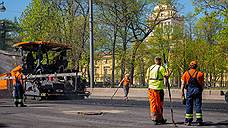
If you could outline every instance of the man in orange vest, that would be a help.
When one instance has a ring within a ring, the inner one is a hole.
[[[205,125],[203,124],[202,113],[202,108],[201,110],[202,104],[202,94],[204,86],[204,74],[201,72],[196,70],[197,66],[197,61],[192,61],[189,66],[189,70],[184,73],[182,77],[182,83],[181,87],[182,97],[185,97],[185,91],[183,90],[186,90],[186,107],[185,124],[188,126],[190,126],[193,120],[193,102],[195,102],[196,120],[197,124],[200,126]]]
[[[130,81],[129,74],[125,74],[124,78],[122,80],[119,85],[120,87],[122,83],[123,84],[124,94],[124,99],[127,100],[128,100],[128,96],[130,84],[131,84]]]
[[[11,73],[13,77],[14,76],[15,77],[14,88],[14,102],[16,107],[18,107],[19,103],[21,107],[26,107],[26,105],[24,105],[23,100],[24,95],[25,91],[24,86],[23,88],[23,84],[22,77],[23,77],[22,72],[22,67],[20,66],[18,66],[10,72],[13,72]]]

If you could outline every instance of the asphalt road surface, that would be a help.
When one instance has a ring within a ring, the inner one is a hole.
[[[89,99],[81,100],[56,100],[46,101],[28,100],[27,103],[28,107],[14,107],[12,99],[0,99],[0,128],[157,128],[169,128],[173,127],[171,120],[169,103],[166,99],[165,105],[164,116],[168,120],[167,124],[163,125],[158,125],[154,126],[151,122],[149,115],[149,105],[147,100],[131,99],[128,102],[124,101],[120,98],[111,100],[107,97],[94,97]],[[203,108],[204,120],[206,124],[205,128],[228,128],[228,104],[223,101],[208,100],[204,101]],[[177,127],[187,127],[183,124],[184,118],[184,106],[180,104],[180,100],[174,100],[173,104],[174,108],[174,116]],[[187,126],[190,127],[198,127],[196,126]]]

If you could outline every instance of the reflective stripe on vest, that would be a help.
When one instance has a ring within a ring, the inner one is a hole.
[[[164,79],[162,78],[159,79],[159,74],[162,74],[160,72],[160,68],[162,66],[158,65],[159,67],[158,67],[157,71],[156,78],[150,78],[148,79],[151,80],[157,80],[162,81]],[[150,71],[152,71],[157,65],[154,65],[149,71],[149,77],[150,77]]]

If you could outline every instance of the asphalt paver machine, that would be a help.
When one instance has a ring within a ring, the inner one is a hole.
[[[40,99],[69,99],[73,99],[77,98],[82,99],[89,96],[90,92],[86,90],[87,84],[86,79],[83,79],[81,75],[78,71],[72,70],[68,68],[68,57],[67,55],[68,51],[72,49],[71,46],[64,44],[47,42],[39,41],[34,42],[23,42],[17,43],[13,45],[20,53],[22,57],[22,63],[21,65],[23,70],[22,71],[24,75],[23,79],[23,83],[25,88],[25,96],[40,97]]]

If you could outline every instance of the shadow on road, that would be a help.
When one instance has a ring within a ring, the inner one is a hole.
[[[48,107],[48,104],[71,104],[90,105],[102,106],[121,107],[134,107],[145,108],[149,107],[149,102],[146,100],[137,100],[131,99],[128,101],[126,101],[122,99],[107,99],[107,97],[105,98],[92,98],[81,100],[45,100],[41,101],[33,100],[26,100],[26,104],[30,105],[27,107],[36,107],[35,104],[40,104],[36,106],[39,107]],[[228,104],[226,103],[219,103],[211,101],[212,102],[204,103],[203,104],[203,110],[206,111],[214,111],[219,112],[228,113]],[[181,104],[181,101],[177,100],[175,100],[172,102],[174,110],[175,109],[185,109],[185,106]],[[0,103],[0,107],[12,107],[15,105],[9,105],[8,99],[7,101],[3,102]],[[165,108],[169,108],[170,107],[170,103],[169,101],[165,101]],[[43,104],[42,105],[42,106],[39,105]]]
[[[122,107],[143,107],[141,108],[149,107],[149,102],[145,100],[135,100],[131,99],[128,101],[127,101],[120,99],[112,99],[114,100],[106,99],[100,99],[102,98],[95,99],[95,98],[93,99],[75,100],[59,100],[43,101],[40,103],[47,103],[56,104],[54,103],[61,104],[72,104],[89,105],[105,106]],[[209,103],[203,103],[203,110],[206,111],[210,111],[223,112],[227,113],[228,111],[228,107],[227,103],[215,103],[211,102]],[[172,102],[174,109],[183,109],[186,107],[180,103],[182,102],[177,100]],[[169,101],[165,101],[165,107],[168,108],[170,107],[170,103]]]
[[[4,124],[0,123],[0,128],[9,127],[5,124]]]
[[[222,121],[217,123],[209,122],[205,122],[205,126],[228,126],[228,120],[224,120],[226,121]]]
[[[224,120],[226,121],[217,122],[219,123],[209,122],[203,122],[205,123],[204,126],[228,126],[228,120]],[[180,125],[184,125],[184,122],[175,122],[175,123],[177,126]],[[198,123],[194,122],[193,121],[192,126],[197,126],[197,124]],[[168,124],[173,124],[171,123],[165,123]]]
[[[13,105],[0,105],[0,107],[7,107],[5,108],[12,107],[16,107]]]

